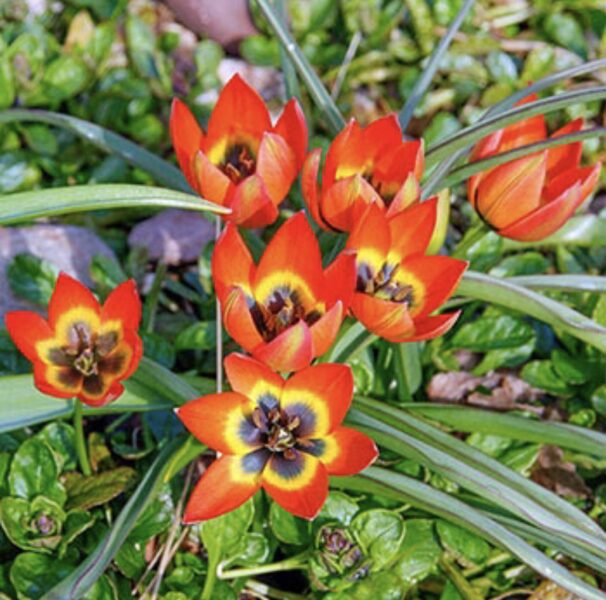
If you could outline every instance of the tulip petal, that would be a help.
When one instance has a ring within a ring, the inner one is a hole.
[[[270,198],[276,206],[282,202],[288,193],[298,173],[296,156],[285,140],[279,135],[266,132],[262,138],[257,161],[256,172],[263,182]]]
[[[370,267],[373,273],[378,272],[383,266],[387,258],[391,243],[389,225],[384,211],[377,204],[372,204],[366,210],[362,218],[358,221],[348,237],[346,248],[356,253],[356,261],[358,270],[362,264]]]
[[[6,314],[5,319],[5,325],[11,338],[19,350],[28,360],[33,361],[40,360],[47,361],[46,357],[39,356],[36,346],[40,342],[53,339],[53,333],[46,320],[36,313],[29,311],[11,311]]]
[[[283,390],[281,405],[284,411],[290,416],[298,416],[302,423],[295,431],[298,437],[321,437],[327,434],[340,425],[351,404],[353,393],[353,377],[350,367],[346,365],[329,363],[322,363],[300,370],[287,380]]]
[[[255,267],[251,254],[234,224],[228,223],[217,241],[211,260],[211,268],[214,287],[219,299],[224,302],[229,291],[235,287],[240,287],[248,296],[252,295],[251,286],[254,275]]]
[[[226,205],[230,208],[232,212],[227,218],[234,223],[243,227],[250,228],[264,227],[274,222],[277,218],[279,213],[275,205],[270,197],[262,179],[259,175],[253,175],[248,177],[241,182],[234,188],[233,193],[226,201]]]
[[[356,268],[356,255],[354,251],[344,250],[336,258],[324,271],[324,275],[325,283],[323,299],[327,307],[330,307],[340,300],[342,302],[344,311],[348,309],[355,289],[357,269]]]
[[[305,116],[297,100],[292,98],[286,105],[274,128],[274,132],[283,138],[295,154],[297,167],[297,171],[304,163],[308,142],[308,130]]]
[[[321,214],[334,230],[349,232],[359,223],[368,205],[377,203],[381,208],[385,207],[383,201],[371,184],[360,175],[356,174],[347,178],[341,179],[333,184],[323,195],[321,202]]]
[[[397,274],[398,280],[413,286],[413,300],[410,312],[414,318],[429,315],[444,303],[455,291],[467,267],[467,262],[458,260],[447,256],[433,256],[415,255],[403,261]]]
[[[123,336],[123,343],[131,349],[130,362],[128,366],[120,376],[120,380],[126,380],[137,370],[143,353],[143,343],[136,330],[125,330]]]
[[[263,133],[272,128],[269,114],[265,104],[257,92],[242,79],[237,73],[230,79],[221,92],[209,119],[207,135],[204,144],[204,151],[214,164],[220,163],[230,145],[241,143],[248,144],[255,155]]]
[[[373,440],[368,436],[356,430],[344,427],[339,427],[328,436],[319,440],[319,447],[323,450],[321,454],[316,454],[321,461],[326,467],[329,475],[346,476],[355,475],[372,464],[378,456],[378,450]]]
[[[321,295],[324,282],[324,277],[322,269],[322,258],[319,245],[303,210],[286,221],[278,230],[268,245],[260,261],[255,275],[254,290],[255,298],[264,303],[269,299],[277,288],[284,287],[297,292],[307,311],[311,310],[315,307],[317,300]]]
[[[301,176],[301,187],[303,196],[313,219],[323,230],[332,230],[331,226],[326,222],[321,213],[320,196],[320,191],[318,187],[318,175],[322,152],[321,148],[317,148],[309,153],[303,165]]]
[[[576,142],[550,148],[547,152],[547,180],[549,181],[563,172],[573,167],[577,167],[580,163],[582,151],[582,142]],[[583,126],[583,119],[579,118],[572,121],[552,134],[551,139],[561,136],[580,131]]]
[[[297,371],[308,366],[313,358],[313,349],[312,336],[308,326],[303,320],[285,330],[270,342],[259,345],[251,351],[253,356],[276,371],[285,372]]]
[[[195,154],[202,146],[204,135],[196,119],[185,103],[174,97],[171,108],[170,121],[169,128],[172,142],[179,165],[188,182],[192,187],[196,188],[196,179],[193,174],[192,167]]]
[[[353,298],[351,309],[353,314],[364,326],[368,330],[378,336],[391,341],[397,342],[405,339],[414,332],[414,324],[407,307],[406,303],[398,303],[380,299],[364,293],[356,293]]]
[[[84,378],[82,382],[82,388],[78,396],[82,402],[92,407],[100,407],[106,405],[115,400],[123,393],[124,387],[118,382],[109,377],[105,377],[99,374]]]
[[[393,263],[399,262],[406,257],[418,253],[425,252],[433,234],[437,219],[437,196],[426,201],[413,206],[389,219],[388,223],[392,245],[389,252],[389,261]]]
[[[598,163],[592,166],[579,168],[571,168],[554,177],[548,182],[543,191],[542,205],[559,198],[568,188],[579,182],[581,186],[581,193],[575,209],[579,207],[593,191],[598,182],[602,164]]]
[[[310,327],[312,337],[313,353],[314,357],[319,357],[326,353],[330,348],[335,340],[344,317],[343,304],[339,301],[312,325]]]
[[[76,371],[68,367],[57,367],[52,365],[48,365],[36,360],[33,364],[34,383],[37,389],[43,393],[54,397],[63,398],[71,398],[79,395],[82,387],[82,376]]]
[[[136,283],[131,279],[117,286],[108,296],[101,310],[101,319],[103,323],[111,321],[119,321],[124,328],[137,330],[141,319],[141,302],[137,290]]]
[[[61,272],[58,278],[52,295],[49,304],[48,312],[49,314],[49,324],[52,329],[57,331],[57,326],[59,319],[69,312],[73,312],[73,319],[77,319],[81,317],[85,321],[99,321],[100,309],[99,303],[87,287],[65,273]]]
[[[539,241],[554,233],[570,218],[582,200],[580,182],[568,188],[556,199],[549,202],[525,217],[498,232],[502,236],[520,241]]]
[[[328,495],[328,475],[325,467],[317,458],[302,452],[297,452],[296,458],[292,460],[285,459],[282,455],[276,454],[271,457],[263,473],[263,487],[267,492],[282,508],[298,517],[311,520],[319,513]]]
[[[415,329],[414,334],[406,338],[405,342],[412,342],[433,339],[445,334],[453,327],[459,316],[461,311],[457,311],[453,313],[446,313],[422,318],[414,321]]]
[[[387,216],[391,217],[397,214],[416,203],[417,203],[420,198],[421,188],[418,181],[412,172],[410,173],[398,190],[391,202],[389,204],[387,211]]]
[[[224,326],[229,335],[245,350],[249,352],[264,342],[258,330],[251,315],[246,296],[241,288],[233,288],[227,295],[225,300],[222,304]]]
[[[233,390],[249,398],[253,403],[258,404],[270,397],[277,404],[281,396],[284,380],[265,365],[251,357],[237,353],[233,353],[226,357],[224,364],[228,380]]]
[[[327,191],[334,183],[337,178],[341,179],[362,172],[364,168],[366,160],[366,156],[364,152],[362,136],[362,129],[354,119],[350,119],[344,128],[336,135],[327,152],[322,179],[322,194],[324,195]]]
[[[263,462],[256,453],[254,457],[225,455],[213,462],[204,473],[196,485],[189,499],[184,512],[183,524],[192,524],[217,517],[237,508],[253,496],[260,488],[261,477],[260,473],[264,465],[259,469],[259,465]]]
[[[197,151],[194,156],[193,161],[193,167],[194,187],[205,200],[221,205],[225,205],[227,197],[233,192],[234,185],[231,181],[218,167],[214,165],[202,151]]]
[[[174,411],[186,427],[199,441],[213,449],[226,454],[245,454],[262,446],[259,429],[255,426],[252,420],[252,413],[256,405],[251,399],[237,392],[225,392],[205,396],[188,402]]]
[[[477,193],[477,210],[490,225],[497,229],[505,227],[534,210],[540,205],[541,193],[544,184],[546,171],[546,153],[541,153],[525,157],[506,163],[495,168],[486,175],[480,184]]]

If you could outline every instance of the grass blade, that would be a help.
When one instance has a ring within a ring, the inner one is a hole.
[[[546,114],[573,104],[603,100],[606,96],[606,86],[597,86],[592,88],[572,91],[548,98],[525,104],[487,118],[471,126],[459,131],[443,141],[435,144],[429,148],[426,155],[428,168],[451,155],[458,150],[474,143],[485,137],[492,132],[527,118],[541,114]]]
[[[346,124],[336,104],[326,89],[322,82],[271,4],[269,0],[257,0],[259,6],[270,27],[292,62],[306,86],[313,100],[323,114],[329,127],[333,134],[338,133]]]
[[[564,520],[598,537],[603,537],[606,543],[606,535],[595,522],[578,509],[553,493],[505,466],[498,461],[468,445],[464,442],[399,409],[374,400],[358,397],[354,406],[370,415],[434,447],[438,448],[468,465],[507,486],[523,494]]]
[[[287,98],[296,98],[300,100],[300,92],[299,85],[295,68],[284,47],[281,43],[279,48],[280,54],[280,61],[285,83],[286,92]],[[288,8],[285,0],[273,0],[278,16],[286,29],[288,26]]]
[[[93,123],[67,115],[40,110],[12,109],[0,112],[0,123],[31,121],[43,123],[68,130],[105,152],[118,155],[131,165],[141,168],[152,176],[157,183],[172,189],[193,193],[184,176],[176,166],[124,137]]]
[[[593,138],[606,136],[606,128],[602,127],[595,128],[547,139],[543,141],[527,145],[477,161],[470,163],[456,169],[449,175],[442,180],[441,185],[444,188],[451,187],[465,180],[471,176],[477,173],[516,159],[526,156],[535,152],[543,151],[558,146]]]
[[[582,340],[606,353],[606,329],[582,314],[556,301],[506,280],[500,279],[472,271],[466,271],[457,290],[458,295],[495,304],[518,311],[542,321],[554,327],[559,328],[577,338]]]
[[[606,458],[606,435],[589,429],[563,423],[540,421],[510,414],[499,413],[498,415],[491,411],[462,406],[427,403],[409,403],[401,406],[408,412],[421,415],[427,418],[449,426],[461,432],[477,432],[501,436],[524,441],[539,443],[543,443],[547,440],[552,444],[566,449],[600,458]]]
[[[597,59],[547,76],[519,91],[491,107],[480,119],[480,121],[509,109],[529,94],[540,92],[564,80],[593,72],[606,67],[606,59]],[[430,175],[423,187],[423,198],[427,198],[446,186],[442,185],[441,181],[450,171],[451,167],[459,161],[465,154],[471,150],[471,145],[454,152],[451,156],[444,159]]]
[[[150,186],[123,184],[101,184],[53,188],[4,195],[0,200],[0,224],[4,225],[23,222],[38,218],[104,209],[129,208],[178,208],[199,211],[207,211],[220,214],[227,214],[230,210],[183,192]]]
[[[535,275],[508,277],[507,280],[514,284],[533,289],[538,289],[558,291],[577,292],[606,293],[606,277],[602,276],[598,276],[569,274],[558,274],[554,275]]]
[[[371,467],[355,477],[334,478],[331,483],[334,487],[385,496],[401,502],[408,503],[448,520],[473,532],[497,546],[510,552],[520,560],[542,576],[553,581],[561,587],[586,600],[603,600],[604,596],[600,591],[592,587],[513,533],[481,512],[439,490],[404,475],[376,467]]]
[[[439,66],[441,60],[444,54],[447,50],[453,38],[459,29],[463,21],[474,4],[475,0],[466,0],[445,34],[432,54],[427,64],[424,68],[422,74],[416,82],[410,96],[401,110],[398,117],[403,134],[407,129],[416,107],[425,94]]]
[[[468,464],[453,454],[450,450],[446,452],[429,444],[369,415],[366,409],[362,412],[358,409],[351,410],[347,421],[373,437],[379,445],[419,463],[478,495],[498,505],[502,505],[503,499],[507,499],[507,509],[513,514],[535,525],[579,544],[598,556],[606,555],[606,536],[600,531],[602,538],[592,534],[562,519],[527,496]]]
[[[185,442],[185,438],[177,438],[168,443],[162,450],[146,473],[143,479],[114,522],[111,529],[91,554],[73,572],[50,591],[43,596],[43,600],[57,600],[74,599],[82,597],[101,576],[109,565],[148,504],[154,497],[160,487],[164,483],[165,475],[171,466],[172,460],[178,453]]]

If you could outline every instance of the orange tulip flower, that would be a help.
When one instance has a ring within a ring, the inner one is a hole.
[[[202,131],[195,118],[185,104],[176,98],[173,102],[170,120],[170,132],[179,164],[189,184],[205,199],[231,209],[232,213],[225,218],[243,227],[260,227],[273,223],[278,215],[278,205],[284,200],[304,161],[308,134],[305,118],[296,100],[290,100],[274,126],[263,100],[239,75],[235,75],[223,89],[211,115],[206,134]]]
[[[303,194],[314,220],[324,229],[350,232],[370,203],[375,203],[391,216],[419,200],[419,182],[424,166],[423,141],[404,141],[396,115],[391,115],[376,120],[363,129],[354,119],[336,136],[328,151],[322,176],[322,186],[318,187],[318,175],[321,157],[321,149],[315,149],[307,156],[302,173],[302,186]]]
[[[285,381],[266,366],[254,359],[234,353],[225,359],[225,368],[233,391],[205,396],[187,403],[175,412],[193,435],[204,444],[219,452],[220,456],[205,472],[193,491],[185,510],[183,521],[187,524],[213,518],[237,508],[262,488],[284,509],[299,517],[312,519],[318,514],[327,496],[329,475],[347,476],[356,474],[371,464],[379,454],[372,439],[357,431],[340,425],[350,406],[353,392],[353,378],[349,366],[337,364],[322,364],[303,369]]]
[[[468,181],[468,198],[483,220],[502,236],[521,241],[539,241],[552,234],[566,222],[594,189],[598,181],[601,167],[599,163],[589,167],[580,167],[582,142],[574,142],[520,158],[474,175]],[[547,139],[547,132],[543,114],[522,121],[495,132],[476,145],[471,158],[477,160]],[[583,125],[582,119],[576,119],[552,134],[551,138],[579,131]],[[532,95],[521,104],[537,99]]]
[[[225,328],[230,335],[248,352],[277,371],[295,371],[309,365],[312,359],[325,353],[333,342],[351,301],[355,283],[355,256],[343,253],[324,271],[320,248],[304,213],[300,212],[282,225],[268,245],[258,265],[254,264],[251,255],[234,225],[229,223],[216,245],[212,258],[212,274],[216,292],[221,303]]]
[[[5,316],[5,323],[11,337],[18,348],[34,366],[34,384],[42,393],[61,398],[76,397],[89,406],[102,406],[118,398],[125,389],[120,382],[131,376],[138,366],[142,353],[142,344],[137,332],[141,315],[141,305],[134,282],[130,280],[118,286],[109,296],[102,307],[86,286],[62,272],[58,279],[48,307],[48,321],[33,311],[12,311]]]
[[[392,342],[418,341],[437,337],[450,329],[458,317],[458,312],[435,315],[431,314],[449,298],[456,288],[468,263],[445,256],[425,256],[435,226],[437,209],[437,198],[413,206],[389,218],[376,204],[371,204],[348,239],[347,248],[356,250],[357,274],[356,292],[351,303],[351,312],[369,331]]]

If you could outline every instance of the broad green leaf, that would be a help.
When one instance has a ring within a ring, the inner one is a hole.
[[[270,507],[269,514],[269,525],[273,533],[279,541],[289,544],[298,545],[303,545],[308,543],[310,539],[310,527],[309,522],[293,515],[282,508],[277,503],[273,502]]]
[[[355,477],[334,478],[332,485],[344,489],[373,494],[379,494],[405,503],[409,503],[443,518],[475,533],[493,544],[510,552],[535,571],[569,591],[587,600],[602,600],[602,594],[597,590],[550,558],[498,523],[458,499],[428,485],[400,474],[376,467],[371,467]]]
[[[336,521],[345,526],[349,526],[354,516],[359,510],[359,503],[349,496],[339,491],[330,491],[326,501],[321,510],[317,518],[318,522],[324,521]]]
[[[438,561],[442,553],[442,549],[437,540],[433,521],[429,519],[411,519],[406,521],[406,535],[398,553],[398,557],[394,564],[393,569],[403,581],[412,585],[424,579],[436,570]]]
[[[73,565],[69,562],[58,560],[54,557],[29,552],[19,553],[11,567],[10,574],[11,581],[18,594],[19,600],[37,600],[70,573],[73,569]]]
[[[61,542],[59,550],[59,557],[62,558],[65,554],[70,544],[82,533],[94,525],[95,521],[94,515],[84,510],[72,510],[68,512],[63,528]]]
[[[364,553],[372,559],[372,570],[380,570],[390,563],[397,552],[406,532],[405,524],[400,514],[384,509],[372,509],[360,513],[352,520],[350,528],[360,545],[364,549]]]
[[[606,329],[585,316],[562,304],[523,287],[513,284],[508,281],[495,278],[477,272],[467,271],[464,276],[458,288],[457,293],[463,296],[492,303],[521,312],[551,325],[606,352]]]
[[[461,326],[450,340],[450,345],[455,348],[462,348],[477,352],[509,348],[515,348],[528,343],[534,339],[535,333],[531,325],[519,318],[509,315],[500,315],[498,316],[485,316],[479,319]]]
[[[47,306],[53,291],[58,273],[57,268],[47,261],[30,254],[24,253],[15,256],[8,266],[6,271],[9,284],[14,295],[41,306]]]
[[[88,476],[72,476],[66,482],[66,488],[68,496],[66,508],[87,510],[91,508],[105,504],[125,491],[133,482],[136,476],[136,471],[129,467],[119,467],[112,470]]]
[[[125,208],[176,208],[225,214],[229,211],[216,204],[211,203],[192,195],[177,191],[147,186],[124,184],[97,184],[99,185],[75,186],[23,192],[3,196],[0,201],[0,224],[12,224],[31,220],[36,218],[106,209]]]
[[[436,524],[437,533],[443,546],[464,566],[477,566],[482,565],[488,560],[490,552],[490,547],[486,541],[481,537],[453,524],[448,521],[438,520]]]
[[[55,421],[45,426],[36,436],[46,442],[53,452],[61,472],[75,470],[77,466],[77,457],[75,447],[75,434],[72,426],[61,421]]]
[[[58,480],[59,472],[56,461],[50,448],[43,440],[34,437],[24,441],[15,453],[11,462],[8,478],[11,495],[29,500],[33,500],[37,496],[41,495],[46,496],[61,505],[65,502],[66,495],[64,487]]]
[[[66,129],[106,152],[120,156],[130,164],[140,168],[152,175],[157,182],[169,188],[186,192],[191,192],[191,188],[178,168],[140,146],[117,134],[96,124],[87,121],[63,114],[39,110],[30,110],[14,109],[0,112],[0,123],[24,122],[31,121],[44,123]]]
[[[525,364],[521,372],[521,377],[528,383],[534,387],[545,390],[553,394],[566,397],[574,394],[574,389],[567,384],[566,380],[560,377],[554,367],[553,363],[548,360],[535,360]]]
[[[62,580],[49,592],[44,595],[45,600],[63,600],[67,598],[78,598],[88,591],[101,576],[128,536],[138,519],[161,485],[166,474],[171,469],[172,460],[184,443],[182,438],[172,440],[166,445],[148,470],[140,483],[114,522],[110,531],[104,537],[96,548],[75,570]]]

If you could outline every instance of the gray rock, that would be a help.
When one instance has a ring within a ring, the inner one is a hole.
[[[195,213],[174,209],[168,209],[136,225],[132,230],[128,238],[129,247],[145,247],[151,260],[159,260],[169,265],[176,265],[196,261],[207,243],[214,237],[214,226],[210,221]]]
[[[17,254],[30,253],[55,265],[58,269],[67,273],[87,285],[92,285],[90,274],[90,264],[94,256],[101,255],[116,259],[113,251],[94,233],[84,227],[40,224],[27,227],[0,228],[0,322],[8,310],[39,309],[28,302],[15,297],[11,292],[6,273],[8,265]]]

